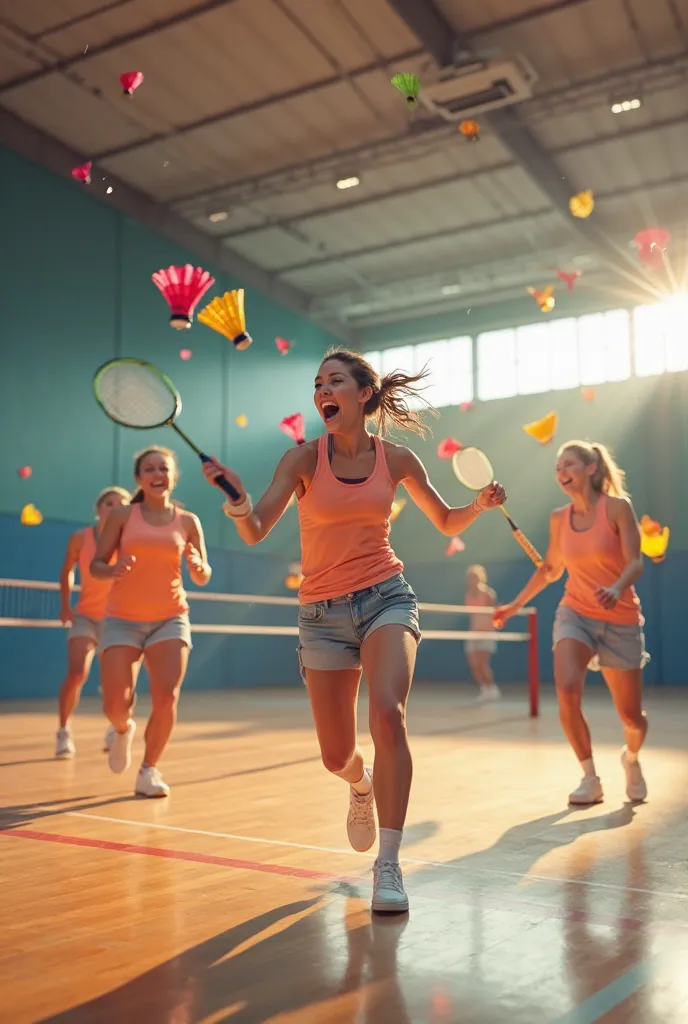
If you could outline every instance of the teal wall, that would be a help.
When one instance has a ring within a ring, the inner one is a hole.
[[[279,458],[292,442],[277,428],[283,416],[303,410],[311,435],[318,427],[312,401],[312,380],[322,352],[336,340],[313,324],[248,288],[246,294],[247,325],[255,344],[239,354],[225,338],[196,322],[188,333],[169,328],[169,309],[151,279],[151,273],[172,263],[199,262],[197,258],[89,196],[88,188],[60,178],[0,147],[0,180],[5,198],[2,207],[2,289],[0,415],[0,511],[15,514],[27,502],[33,502],[47,518],[81,523],[90,519],[94,495],[106,484],[132,485],[132,452],[153,441],[175,448],[183,470],[178,497],[202,518],[210,546],[237,548],[236,533],[219,510],[220,501],[201,478],[197,457],[168,428],[155,432],[127,431],[110,423],[92,398],[91,381],[96,367],[119,354],[147,358],[169,374],[181,392],[184,406],[179,425],[202,447],[231,462],[254,495],[264,486]],[[298,557],[296,518],[292,509],[265,543],[263,551]],[[241,283],[205,263],[217,281],[199,305]],[[273,342],[277,334],[295,342],[287,357],[280,356]],[[17,476],[18,466],[31,464],[34,475],[26,482]],[[248,415],[248,427],[240,430],[233,421],[240,412]],[[192,348],[193,358],[185,363],[178,356],[181,347]]]

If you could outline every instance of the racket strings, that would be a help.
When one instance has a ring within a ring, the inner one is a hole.
[[[159,426],[175,416],[177,406],[176,396],[172,394],[163,380],[155,373],[151,373],[144,367],[128,365],[120,366],[109,367],[100,377],[97,384],[98,397],[108,415],[120,422],[138,428]]]

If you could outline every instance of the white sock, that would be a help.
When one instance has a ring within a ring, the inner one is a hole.
[[[594,763],[594,759],[591,757],[587,759],[580,762],[584,772],[584,776],[596,776],[596,772]]]
[[[369,768],[364,768],[363,775],[359,781],[351,784],[351,787],[357,795],[364,796],[369,794],[372,789],[372,780]]]
[[[634,764],[638,762],[638,752],[631,752],[626,745],[624,749],[625,757],[626,761],[630,764]]]
[[[379,828],[379,846],[378,859],[381,861],[389,861],[395,863],[399,863],[399,850],[402,839],[403,831],[385,828]]]

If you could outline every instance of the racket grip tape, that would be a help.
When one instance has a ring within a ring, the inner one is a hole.
[[[543,559],[528,539],[518,527],[513,532],[514,537],[523,550],[528,556],[538,569],[543,565]]]
[[[240,498],[240,494],[232,484],[222,475],[215,477],[214,482],[220,488],[234,501],[238,501]],[[200,453],[201,462],[208,463],[212,461],[209,456]]]

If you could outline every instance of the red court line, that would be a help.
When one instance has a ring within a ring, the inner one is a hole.
[[[29,829],[6,829],[0,835],[45,842],[169,859],[258,872],[332,884],[345,883],[357,886],[366,885],[366,879],[360,876],[333,875],[329,873],[285,865],[225,857],[192,851],[175,850],[78,836],[42,832]],[[458,903],[485,909],[494,909],[523,915],[527,914],[544,919],[554,919],[606,926],[622,932],[643,931],[649,934],[673,932],[685,935],[685,928],[659,922],[649,923],[638,919],[610,914],[591,913],[583,909],[569,910],[555,906],[511,899],[507,897],[444,889],[433,882],[416,888],[414,895],[446,903]]]
[[[219,856],[191,851],[174,850],[92,838],[41,832],[25,829],[7,829],[0,834],[19,838],[148,856],[247,870],[311,880],[327,881],[331,883],[345,881],[356,884],[360,883],[361,879],[357,877],[334,876],[328,873],[296,867]]]

